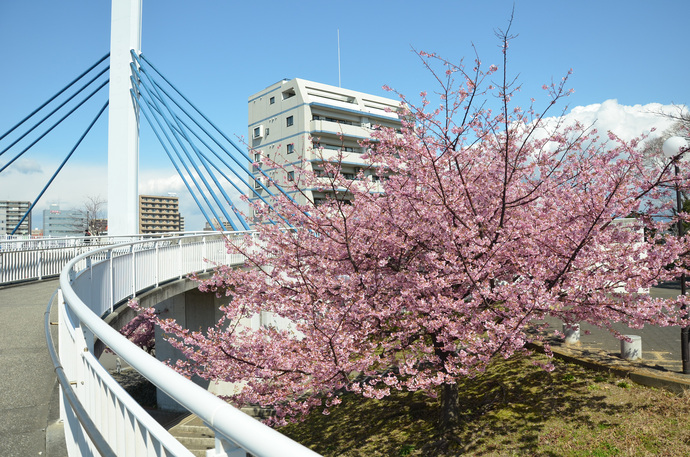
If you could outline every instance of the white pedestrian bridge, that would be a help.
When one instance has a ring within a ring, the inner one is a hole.
[[[94,354],[95,343],[99,340],[122,359],[185,409],[199,417],[215,434],[215,448],[207,451],[207,457],[313,456],[317,454],[254,419],[182,376],[129,341],[101,319],[115,307],[142,292],[185,277],[192,272],[207,272],[215,262],[241,266],[243,257],[227,253],[226,241],[239,242],[247,233],[215,233],[205,232],[147,238],[140,237],[39,240],[0,240],[0,284],[60,275],[60,287],[58,293],[58,331],[57,351],[50,335],[50,304],[45,316],[46,336],[60,386],[60,414],[63,421],[69,456],[193,456],[191,452],[183,446],[130,397],[101,364]]]

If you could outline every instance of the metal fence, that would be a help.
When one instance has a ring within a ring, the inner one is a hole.
[[[62,269],[70,260],[88,251],[116,244],[137,241],[149,241],[167,239],[173,237],[181,237],[179,233],[172,234],[113,236],[73,237],[51,238],[41,238],[22,236],[0,236],[0,285],[33,280],[38,280],[59,276]],[[211,232],[186,232],[183,236],[209,236]],[[145,247],[136,245],[136,250]]]
[[[205,271],[213,266],[207,261],[238,265],[244,260],[241,256],[228,254],[223,235],[203,235],[131,242],[94,250],[80,255],[68,262],[60,275],[59,314],[59,359],[56,363],[56,371],[61,382],[61,415],[64,421],[69,456],[115,455],[124,456],[187,456],[193,455],[144,411],[112,378],[93,355],[94,343],[97,338],[160,389],[206,423],[215,435],[216,448],[207,452],[208,457],[235,456],[314,456],[318,455],[241,412],[190,381],[133,344],[104,322],[100,317],[116,304],[133,296],[139,291],[196,271]],[[232,235],[228,242],[240,242],[245,234]]]

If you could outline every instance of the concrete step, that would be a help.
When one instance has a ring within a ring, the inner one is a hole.
[[[215,446],[215,440],[213,432],[207,427],[203,423],[196,415],[189,415],[174,426],[168,431],[184,446],[197,457],[206,457],[206,449],[213,449]]]
[[[176,433],[175,437],[180,443],[196,456],[206,456],[206,450],[215,448],[215,442],[214,438],[203,437],[189,436],[177,434]]]
[[[182,444],[196,456],[205,457],[207,449],[211,449],[215,447],[215,440],[213,432],[206,426],[200,418],[194,415],[190,415],[180,420],[176,425],[169,429],[170,433]],[[272,413],[270,409],[255,407],[248,407],[240,409],[246,414],[257,419],[261,419]]]
[[[194,436],[205,437],[213,438],[214,436],[210,429],[206,426],[200,425],[181,424],[175,427],[175,432],[184,435]]]

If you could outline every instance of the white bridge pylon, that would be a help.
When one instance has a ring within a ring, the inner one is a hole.
[[[108,234],[118,236],[138,233],[139,228],[138,217],[138,179],[139,157],[139,114],[130,92],[132,86],[130,64],[132,60],[130,50],[140,54],[141,44],[142,0],[112,0],[111,23],[108,143]]]

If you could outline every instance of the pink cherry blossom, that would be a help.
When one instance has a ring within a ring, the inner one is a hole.
[[[378,399],[395,390],[422,391],[447,398],[459,378],[481,375],[494,357],[509,357],[545,337],[538,331],[547,317],[569,322],[586,322],[611,330],[614,323],[672,325],[682,322],[679,306],[688,299],[660,300],[643,292],[685,270],[680,258],[690,249],[688,237],[678,238],[669,233],[674,178],[670,164],[653,165],[645,161],[637,145],[610,134],[604,147],[595,132],[582,126],[546,123],[555,103],[570,92],[563,82],[546,86],[549,97],[542,112],[510,106],[512,77],[495,89],[487,87],[486,75],[507,70],[491,66],[487,73],[450,64],[434,54],[419,53],[422,63],[433,72],[440,109],[426,110],[435,104],[414,105],[401,95],[402,133],[383,128],[375,131],[366,156],[368,167],[362,177],[378,176],[386,179],[346,179],[340,172],[342,154],[326,164],[323,177],[306,169],[299,172],[301,185],[290,190],[319,186],[333,196],[323,204],[298,206],[288,198],[276,197],[276,208],[293,228],[269,223],[280,219],[258,203],[255,207],[262,219],[255,237],[228,245],[228,250],[246,255],[246,268],[218,267],[213,278],[200,282],[200,290],[232,298],[217,325],[205,332],[191,331],[172,321],[156,321],[187,358],[177,369],[210,380],[242,382],[245,387],[229,400],[236,403],[275,407],[274,424],[300,419],[311,410],[328,411],[339,403],[341,394],[348,391]],[[263,311],[289,321],[289,327],[264,326],[253,330],[241,322]],[[681,178],[688,177],[688,170],[681,164]],[[453,417],[450,400],[446,417]]]

